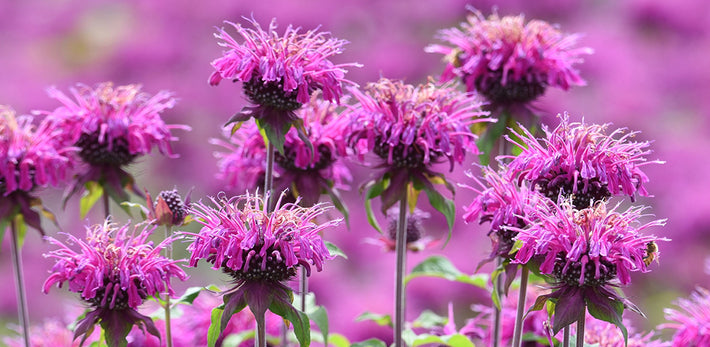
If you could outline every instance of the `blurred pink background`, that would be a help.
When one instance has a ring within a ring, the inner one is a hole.
[[[192,200],[215,194],[224,188],[214,178],[217,168],[209,138],[221,136],[220,126],[245,103],[240,86],[228,83],[212,88],[206,81],[213,68],[208,64],[222,52],[212,34],[224,20],[239,22],[242,16],[253,16],[264,26],[274,16],[283,30],[289,23],[307,29],[318,27],[351,42],[335,62],[361,62],[365,67],[349,71],[348,78],[362,85],[381,76],[419,83],[443,70],[439,55],[425,53],[422,47],[434,42],[437,30],[457,25],[465,16],[467,3],[488,14],[495,5],[500,16],[521,14],[559,24],[563,32],[584,34],[578,44],[596,50],[579,68],[588,85],[565,92],[550,90],[535,105],[547,124],[557,123],[554,115],[568,110],[572,119],[598,123],[612,122],[614,126],[643,131],[639,140],[653,140],[651,159],[665,160],[667,164],[645,166],[651,181],[646,188],[656,197],[638,199],[659,218],[668,218],[668,226],[650,231],[674,241],[660,244],[660,261],[649,274],[636,274],[625,293],[649,316],[647,320],[628,313],[639,329],[648,329],[663,321],[662,309],[678,296],[687,296],[695,285],[710,286],[710,276],[705,271],[705,260],[710,254],[710,159],[710,58],[710,2],[703,0],[635,0],[623,1],[526,0],[476,1],[343,0],[259,1],[79,1],[1,0],[0,5],[0,104],[8,104],[20,114],[53,109],[58,105],[46,96],[45,89],[53,85],[64,91],[78,82],[91,85],[108,80],[117,84],[140,83],[151,95],[162,89],[174,91],[179,100],[177,107],[164,113],[165,122],[191,125],[193,132],[174,132],[181,140],[174,145],[180,159],[169,159],[156,155],[143,158],[131,168],[140,186],[154,192],[175,187],[183,193],[193,186]],[[390,332],[369,322],[354,322],[354,318],[364,311],[388,313],[392,310],[394,256],[362,240],[379,236],[364,222],[363,201],[356,187],[367,180],[369,171],[351,162],[356,177],[352,190],[344,193],[351,212],[352,230],[336,229],[323,236],[341,247],[350,259],[337,258],[311,277],[311,288],[329,312],[331,331],[344,334],[353,342],[373,337],[391,340]],[[50,246],[30,229],[23,252],[31,319],[35,323],[81,306],[76,296],[62,289],[43,295],[40,288],[52,264],[41,256]],[[425,308],[445,316],[447,302],[455,303],[457,320],[471,315],[469,305],[489,301],[484,291],[442,280],[418,280],[408,287],[408,317],[413,320]],[[408,256],[410,268],[431,254],[447,255],[460,270],[472,274],[478,262],[488,254],[489,244],[485,228],[461,222],[462,206],[473,198],[468,190],[460,190],[455,199],[459,212],[451,241],[445,249],[438,248]],[[0,276],[8,287],[0,298],[0,327],[17,321],[8,241],[6,236],[0,251]],[[58,214],[63,231],[82,235],[87,221],[79,218],[77,199],[63,212],[60,206],[61,191],[49,189],[42,193],[47,206]],[[177,287],[225,284],[228,278],[202,268],[189,270],[193,278]],[[445,238],[446,222],[436,212],[426,224],[429,234]],[[460,169],[450,176],[455,182],[470,183]],[[88,216],[89,224],[100,221],[99,208]],[[48,234],[56,237],[58,229],[46,223]],[[118,220],[129,219],[121,210],[116,212]],[[425,198],[418,206],[431,212]],[[474,157],[464,167],[474,170]]]

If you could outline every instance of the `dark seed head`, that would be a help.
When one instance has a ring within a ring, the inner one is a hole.
[[[185,206],[180,196],[175,189],[168,191],[161,191],[159,195],[167,204],[169,208],[173,215],[172,225],[180,225],[184,220],[187,214],[187,208],[190,206]]]
[[[489,100],[495,103],[502,104],[507,104],[526,103],[535,100],[545,92],[546,85],[537,81],[528,82],[527,80],[523,79],[516,81],[508,79],[505,85],[501,85],[502,75],[502,71],[488,71],[495,76],[484,79],[480,76],[475,82],[476,89]]]
[[[595,263],[591,261],[586,264],[583,284],[581,286],[602,286],[617,276],[616,266],[609,262],[602,260],[600,263],[600,273],[599,278],[596,278],[596,267]],[[575,262],[568,265],[566,270],[564,273],[563,271],[566,261],[561,257],[556,260],[553,272],[553,275],[558,281],[563,282],[571,286],[580,286],[579,282],[581,274],[581,268],[582,266],[580,262]]]
[[[296,275],[296,267],[287,267],[283,259],[279,260],[273,254],[274,248],[269,248],[266,253],[266,259],[264,264],[264,259],[260,256],[258,251],[249,261],[248,268],[246,271],[242,270],[235,271],[223,264],[223,270],[237,280],[244,281],[256,281],[279,282],[285,281],[290,279]],[[245,263],[247,257],[248,252],[244,252],[243,256]],[[241,267],[246,268],[246,263]],[[265,266],[262,268],[262,263]]]
[[[319,158],[317,162],[313,163],[306,169],[295,165],[296,153],[293,149],[288,147],[284,148],[284,154],[277,152],[274,159],[277,164],[282,168],[289,171],[304,172],[318,171],[326,168],[333,164],[335,160],[329,148],[324,145],[320,145],[317,147]]]
[[[106,298],[106,302],[102,304],[103,299],[106,294],[106,286],[102,287],[96,291],[94,298],[86,299],[86,301],[95,307],[99,308],[115,310],[121,310],[129,308],[128,301],[128,294],[123,290],[121,290],[117,280],[112,282],[114,282],[113,291],[108,293],[109,297]],[[139,288],[138,291],[139,296],[144,300],[148,297],[144,288]],[[108,284],[111,280],[105,278],[103,283]],[[111,307],[111,303],[115,295],[114,307]],[[117,293],[114,292],[118,289]]]
[[[416,145],[407,146],[405,151],[405,145],[400,143],[395,146],[392,151],[392,165],[396,167],[414,169],[421,168],[424,164],[424,160],[425,156],[423,150]],[[386,160],[389,158],[389,151],[391,146],[380,138],[374,148],[374,153]],[[434,162],[440,156],[435,152],[430,152],[430,162]]]
[[[136,156],[130,153],[126,139],[121,137],[113,139],[111,149],[106,141],[99,143],[99,133],[95,132],[91,134],[83,133],[75,145],[81,149],[79,154],[83,161],[94,166],[100,166],[104,165],[118,167],[131,163]]]
[[[578,180],[577,185],[577,192],[573,195],[573,181],[564,179],[558,180],[553,184],[549,184],[554,180],[554,176],[552,179],[542,179],[538,181],[537,186],[538,191],[553,201],[557,201],[560,195],[564,198],[572,197],[572,202],[575,208],[579,210],[590,207],[597,201],[606,200],[612,196],[606,184],[602,184],[598,178],[593,178],[588,181],[587,186],[585,191],[585,184],[582,180]],[[567,175],[566,173],[562,173],[558,175]]]
[[[252,103],[279,110],[293,111],[298,109],[303,105],[297,101],[297,94],[296,90],[287,92],[283,90],[284,85],[282,80],[264,82],[259,76],[254,76],[251,80],[243,84],[245,94]]]

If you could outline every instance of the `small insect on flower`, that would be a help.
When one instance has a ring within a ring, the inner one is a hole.
[[[643,260],[645,265],[648,266],[654,261],[659,262],[658,258],[659,254],[659,250],[658,246],[655,241],[651,241],[646,244],[646,256],[644,256]]]

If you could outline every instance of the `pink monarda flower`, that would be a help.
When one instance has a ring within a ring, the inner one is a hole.
[[[349,189],[348,183],[353,179],[350,172],[337,155],[341,152],[343,131],[347,124],[347,119],[339,116],[335,104],[318,99],[318,93],[314,93],[310,101],[295,112],[303,121],[303,127],[309,142],[305,142],[294,128],[287,132],[284,141],[284,152],[275,154],[274,179],[275,192],[290,189],[294,198],[300,196],[302,206],[311,206],[317,203],[321,194],[328,194],[335,200],[340,201],[337,189]],[[255,189],[262,185],[265,176],[266,156],[266,146],[257,126],[252,123],[242,125],[239,131],[232,134],[228,126],[224,133],[230,137],[228,141],[213,139],[212,143],[225,148],[229,152],[216,152],[220,170],[217,177],[227,182],[227,188],[236,188],[242,191]]]
[[[59,101],[63,105],[48,114],[51,122],[62,131],[61,138],[65,143],[80,148],[79,156],[89,169],[82,173],[74,183],[69,196],[81,190],[87,181],[105,182],[104,187],[124,200],[129,199],[123,187],[132,188],[134,193],[141,195],[133,186],[133,178],[123,168],[139,157],[150,153],[155,146],[163,154],[173,158],[178,156],[172,152],[171,142],[178,139],[171,134],[172,129],[191,130],[187,125],[166,125],[161,117],[161,112],[174,106],[175,100],[170,92],[162,91],[153,96],[143,93],[140,85],[127,85],[114,87],[111,82],[99,83],[95,88],[80,84],[75,88],[70,89],[73,99],[55,88],[48,89],[49,96]]]
[[[593,316],[603,312],[607,320],[616,315],[621,323],[621,313],[617,309],[619,305],[635,310],[635,306],[610,287],[630,284],[632,271],[648,272],[651,261],[658,258],[658,248],[655,242],[669,240],[641,234],[646,228],[665,225],[665,220],[655,220],[641,225],[639,220],[645,207],[634,207],[622,212],[616,212],[617,207],[608,209],[606,202],[598,201],[594,206],[578,211],[568,199],[550,208],[530,207],[535,210],[534,218],[525,217],[525,222],[531,225],[527,228],[512,228],[518,232],[517,240],[523,244],[516,254],[515,261],[525,264],[532,264],[539,268],[539,273],[551,276],[556,283],[554,292],[541,298],[556,300],[554,326],[555,333],[584,316],[585,305]]]
[[[52,128],[45,120],[36,126],[32,123],[34,118],[27,116],[16,117],[15,112],[7,106],[0,105],[0,197],[0,222],[11,221],[19,212],[27,224],[44,234],[40,221],[40,214],[32,209],[39,201],[32,193],[38,188],[50,186],[57,186],[67,177],[67,173],[76,164],[72,154],[77,149],[70,147],[65,147],[55,139],[60,135],[58,130]],[[39,203],[39,208],[43,209],[45,213],[49,213]]]
[[[488,235],[492,243],[492,252],[489,258],[484,260],[479,266],[484,264],[497,257],[509,259],[514,255],[510,254],[518,232],[508,227],[524,228],[526,224],[524,218],[529,210],[529,206],[545,206],[539,202],[547,199],[535,191],[530,189],[524,183],[520,186],[506,175],[507,167],[503,166],[500,170],[501,174],[487,166],[482,168],[482,175],[480,179],[467,172],[467,175],[476,182],[477,187],[465,185],[461,185],[478,193],[473,201],[464,208],[465,213],[462,217],[466,223],[471,223],[476,221],[480,224],[490,222],[490,230]],[[517,267],[517,263],[512,265]]]
[[[330,220],[317,224],[313,220],[327,210],[323,204],[317,204],[311,207],[301,207],[296,203],[281,203],[285,193],[278,199],[271,213],[265,203],[269,198],[268,194],[264,199],[257,195],[246,195],[231,198],[221,197],[211,199],[214,207],[201,203],[192,203],[191,212],[203,226],[198,234],[190,234],[194,242],[187,247],[191,254],[189,266],[196,266],[200,258],[213,264],[213,268],[222,270],[234,279],[235,287],[223,293],[225,306],[221,322],[222,331],[232,315],[248,305],[258,319],[263,319],[265,312],[273,306],[280,307],[280,311],[271,311],[288,319],[287,310],[297,314],[291,303],[290,289],[284,283],[294,277],[299,266],[310,276],[312,265],[318,271],[322,270],[324,261],[333,258],[319,233],[328,228],[338,225],[340,220]]]
[[[665,317],[670,323],[661,324],[658,328],[665,329],[671,329],[675,331],[671,341],[673,347],[692,346],[706,346],[710,345],[710,291],[704,288],[699,287],[691,294],[690,298],[680,298],[675,303],[680,309],[674,309],[668,308],[664,310]]]
[[[493,104],[506,105],[524,103],[534,100],[544,93],[548,86],[567,90],[574,85],[586,85],[573,66],[582,61],[581,55],[593,53],[590,48],[576,48],[577,35],[565,35],[554,26],[540,20],[533,20],[526,23],[523,15],[499,17],[495,12],[487,18],[478,10],[472,9],[466,20],[460,27],[441,30],[437,38],[451,46],[431,45],[426,48],[427,52],[445,54],[447,65],[441,79],[446,81],[456,77],[461,78],[468,91],[476,91],[482,94]]]
[[[346,41],[330,37],[329,33],[319,32],[313,29],[301,34],[300,29],[288,25],[282,37],[276,33],[277,24],[275,19],[271,21],[268,30],[264,30],[255,20],[244,18],[253,25],[254,29],[245,28],[238,24],[226,22],[235,28],[244,41],[240,44],[222,28],[214,36],[222,42],[218,43],[227,49],[220,58],[215,59],[212,64],[215,70],[209,78],[210,85],[216,85],[223,79],[243,82],[244,91],[249,101],[253,104],[235,115],[228,123],[243,121],[254,117],[260,126],[268,125],[278,136],[282,136],[299,116],[292,112],[310,101],[311,92],[321,90],[325,100],[338,102],[343,93],[341,83],[350,82],[345,79],[346,67],[359,66],[358,64],[335,64],[328,59],[342,52]]]
[[[84,340],[98,322],[104,330],[109,346],[125,345],[126,337],[133,325],[141,326],[150,333],[159,337],[159,333],[151,318],[138,313],[136,309],[148,298],[165,293],[175,295],[169,281],[172,276],[184,280],[188,278],[185,272],[177,265],[178,261],[162,257],[159,252],[175,239],[168,238],[155,247],[147,240],[156,226],[145,226],[141,231],[138,226],[132,228],[128,225],[118,226],[107,221],[102,225],[97,225],[87,229],[86,241],[67,234],[69,242],[65,244],[49,236],[45,239],[60,248],[45,254],[45,257],[54,258],[56,262],[43,286],[43,292],[47,293],[55,283],[60,287],[66,281],[70,291],[80,293],[82,299],[90,305],[91,311],[77,323],[74,338],[84,335]],[[69,245],[78,246],[79,250],[71,249]]]
[[[364,155],[371,152],[379,157],[378,167],[386,169],[377,181],[388,180],[389,184],[382,193],[382,212],[386,211],[406,194],[408,184],[413,183],[417,186],[423,186],[428,192],[433,190],[431,180],[435,178],[444,179],[443,175],[434,171],[432,166],[437,163],[448,161],[452,171],[455,163],[462,164],[466,155],[477,154],[478,150],[474,141],[476,137],[469,129],[470,125],[479,122],[489,122],[490,118],[483,118],[488,114],[480,109],[481,103],[470,94],[460,92],[451,84],[437,86],[432,83],[414,86],[383,78],[377,82],[368,84],[364,92],[353,88],[352,93],[358,102],[350,112],[350,126],[347,131],[346,142],[362,162]]]
[[[600,320],[587,318],[584,331],[585,337],[585,345],[596,345],[600,347],[669,347],[670,344],[661,341],[655,337],[653,332],[643,333],[638,333],[629,328],[629,337],[627,339],[620,330],[613,324]],[[572,329],[572,334],[576,334],[576,329]],[[691,346],[692,344],[685,344],[682,346]],[[625,326],[628,323],[624,322]]]
[[[574,205],[578,209],[589,207],[596,201],[607,199],[614,195],[627,195],[634,201],[635,194],[649,196],[644,186],[649,179],[641,169],[644,165],[664,162],[656,160],[647,161],[646,156],[650,154],[648,141],[635,142],[630,140],[639,132],[631,132],[624,134],[625,129],[617,129],[608,134],[606,130],[610,124],[599,125],[569,122],[569,116],[565,113],[561,118],[559,125],[551,131],[543,125],[545,137],[538,139],[523,127],[522,133],[516,133],[518,140],[507,139],[512,143],[521,148],[523,152],[509,162],[509,174],[520,182],[527,181],[540,192],[555,202],[561,196],[565,198],[572,196]]]

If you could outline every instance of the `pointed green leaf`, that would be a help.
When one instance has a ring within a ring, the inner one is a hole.
[[[208,335],[207,335],[209,347],[214,347],[222,332],[221,326],[221,322],[222,316],[224,312],[224,304],[212,309],[211,316],[211,320],[210,318],[211,323],[208,330]]]
[[[329,332],[329,325],[328,316],[327,312],[323,306],[318,306],[313,310],[309,310],[308,316],[316,325],[319,329],[321,333],[323,339],[323,343],[327,346],[328,342]]]
[[[343,202],[341,197],[339,193],[336,189],[326,189],[327,193],[331,199],[333,205],[344,217],[348,229],[350,228],[349,219],[349,211],[347,207]]]
[[[507,124],[510,117],[509,112],[505,111],[499,115],[496,123],[490,123],[484,134],[480,137],[476,143],[477,147],[481,153],[479,156],[480,163],[485,166],[489,164],[495,143],[500,139],[502,141],[506,141],[500,137],[505,133]],[[504,153],[498,153],[499,155]]]
[[[452,281],[469,284],[477,287],[487,289],[488,276],[483,274],[466,275],[455,267],[450,261],[450,260],[442,256],[432,256],[415,266],[412,270],[412,272],[405,277],[405,285],[414,278],[423,277],[434,277],[443,278]]]
[[[378,339],[374,338],[363,341],[359,342],[357,342],[352,344],[351,347],[387,347],[387,345],[382,341]]]
[[[88,212],[95,204],[99,199],[103,195],[104,191],[103,187],[97,182],[93,181],[88,181],[85,185],[86,190],[84,192],[80,200],[80,215],[82,219],[85,218]]]
[[[329,335],[329,340],[330,344],[336,347],[350,347],[351,344],[349,340],[344,336],[340,334],[334,334],[336,333]]]
[[[338,256],[339,256],[345,259],[348,259],[347,255],[338,247],[334,244],[332,242],[326,241],[325,242],[326,248],[327,248],[331,255]]]
[[[620,301],[609,299],[602,295],[597,295],[600,293],[590,293],[585,299],[588,311],[594,318],[616,325],[621,331],[624,337],[625,344],[628,344],[628,331],[623,322],[622,316],[624,309],[624,304]]]
[[[453,230],[453,226],[455,218],[456,209],[453,201],[446,198],[437,191],[433,186],[429,185],[423,185],[424,190],[432,207],[433,207],[444,215],[446,218],[449,229],[447,239],[447,243],[450,238]]]
[[[139,210],[141,214],[142,219],[144,220],[147,218],[146,211],[147,209],[142,205],[138,203],[128,202],[130,201],[124,201],[119,204],[122,208],[125,212],[126,211],[129,216],[133,216],[130,212],[131,209],[135,208]]]
[[[279,152],[280,153],[284,153],[285,134],[290,128],[291,124],[285,124],[283,128],[279,133],[278,129],[274,129],[270,124],[259,119],[256,119],[256,122],[261,132],[267,139],[266,143],[272,143]]]
[[[382,235],[382,230],[373,212],[371,204],[371,200],[378,196],[382,194],[385,189],[386,185],[386,180],[384,179],[382,180],[374,181],[370,186],[367,192],[365,199],[365,207],[369,224],[375,228]]]
[[[295,335],[301,347],[308,347],[310,344],[310,322],[308,316],[304,313],[296,309],[292,305],[281,298],[275,298],[271,303],[269,307],[270,311],[282,317],[293,325]]]
[[[381,326],[387,326],[392,327],[392,320],[390,315],[372,313],[367,311],[354,319],[358,322],[363,321],[372,321]]]
[[[175,301],[175,304],[193,304],[194,301],[199,295],[203,290],[208,290],[204,287],[190,287],[185,290],[184,294]]]

